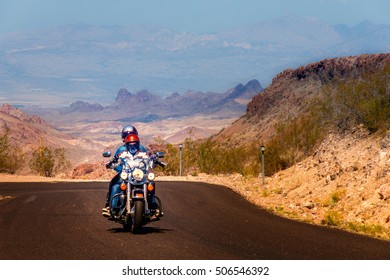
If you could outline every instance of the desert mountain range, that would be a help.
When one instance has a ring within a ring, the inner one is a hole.
[[[90,103],[83,101],[76,101],[67,107],[55,108],[25,107],[25,111],[31,114],[36,114],[47,120],[56,128],[74,137],[85,138],[106,146],[117,145],[122,127],[128,124],[132,124],[136,126],[140,133],[143,143],[147,144],[152,142],[154,138],[158,137],[170,143],[178,143],[188,138],[196,139],[208,137],[218,132],[244,113],[247,105],[254,96],[262,92],[263,88],[257,80],[251,80],[244,85],[240,84],[224,93],[202,92],[189,91],[183,95],[176,93],[164,98],[145,90],[140,91],[134,94],[123,88],[119,90],[115,99],[110,105],[104,106],[97,103]]]

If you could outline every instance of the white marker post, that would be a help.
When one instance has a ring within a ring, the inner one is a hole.
[[[180,167],[179,176],[182,176],[182,154],[183,144],[179,144],[180,152]]]
[[[264,188],[264,175],[265,177],[264,171],[265,173],[264,168],[265,170],[264,165],[264,159],[265,147],[263,144],[261,147],[261,156],[262,164],[261,162],[262,172],[262,185]]]

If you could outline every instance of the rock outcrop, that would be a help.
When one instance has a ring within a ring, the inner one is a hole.
[[[323,86],[337,80],[354,78],[358,79],[364,74],[379,71],[383,68],[385,64],[390,64],[390,53],[385,54],[367,54],[359,56],[351,56],[324,60],[294,69],[288,69],[282,72],[275,77],[270,85],[261,93],[255,96],[248,104],[246,114],[230,126],[224,129],[215,139],[219,141],[227,141],[238,145],[238,138],[230,136],[240,134],[240,139],[245,138],[247,142],[262,141],[265,143],[275,134],[275,125],[289,117],[295,117],[305,111],[311,100],[319,96]]]
[[[324,60],[294,69],[288,69],[280,73],[272,80],[272,84],[265,89],[263,93],[254,97],[247,107],[247,116],[262,115],[267,114],[268,110],[277,108],[282,109],[280,106],[287,98],[290,101],[298,101],[306,98],[310,98],[317,95],[319,90],[322,85],[326,84],[335,79],[357,78],[363,74],[375,72],[383,68],[386,63],[390,63],[390,53],[385,54],[369,54],[357,56],[344,57]],[[297,102],[292,103],[297,105]]]

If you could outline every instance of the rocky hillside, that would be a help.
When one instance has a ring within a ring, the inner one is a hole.
[[[375,54],[373,55],[366,55],[336,58],[324,60],[294,69],[285,70],[274,78],[271,86],[261,95],[256,96],[248,105],[247,112],[247,117],[258,116],[263,116],[274,112],[276,108],[280,108],[283,104],[288,103],[290,109],[294,107],[302,111],[304,107],[302,102],[319,95],[320,91],[314,89],[318,88],[335,80],[348,79],[358,79],[363,73],[373,73],[383,69],[384,65],[390,62],[390,54]],[[297,114],[293,109],[288,111]]]
[[[85,139],[77,139],[57,130],[43,119],[35,115],[29,115],[24,112],[23,111],[8,104],[3,104],[0,108],[0,135],[4,135],[8,131],[8,138],[11,144],[14,146],[20,147],[25,156],[27,161],[28,161],[32,151],[36,150],[40,144],[52,148],[64,148],[66,152],[66,157],[70,160],[73,165],[85,162],[94,162],[98,159],[103,148],[98,146],[97,144]],[[28,168],[19,171],[23,173],[29,172]]]
[[[272,176],[265,176],[265,185],[262,185],[261,173],[258,177],[244,177],[238,174],[221,175],[217,176],[204,174],[174,178],[159,178],[159,180],[177,180],[200,181],[227,186],[253,203],[278,215],[288,218],[319,225],[336,227],[353,232],[387,240],[390,240],[390,130],[384,135],[370,135],[363,127],[356,127],[343,136],[331,131],[313,155],[293,166],[277,173]],[[268,159],[266,155],[265,160],[266,165]]]
[[[3,104],[0,108],[0,131],[1,135],[8,131],[9,135],[9,139],[12,143],[21,145],[20,146],[25,151],[31,150],[32,146],[39,144],[41,136],[45,141],[50,139],[48,137],[48,132],[57,142],[60,133],[57,131],[43,119],[37,116],[33,115],[32,116],[25,113],[23,111],[8,104]],[[71,139],[68,135],[64,135],[62,140],[69,140]],[[49,144],[54,144],[55,141],[47,141],[51,143]]]
[[[381,131],[371,132],[362,124],[346,128],[341,131],[324,126],[325,137],[310,155],[293,165],[266,178],[262,187],[260,178],[246,179],[240,176],[224,180],[222,176],[220,182],[239,192],[253,202],[280,215],[321,225],[335,226],[381,238],[390,239],[390,131],[387,123]],[[297,68],[285,70],[274,78],[272,84],[250,102],[246,114],[213,138],[221,142],[229,141],[239,145],[249,142],[265,144],[277,134],[276,125],[285,122],[287,118],[299,116],[310,111],[310,102],[316,98],[323,98],[324,88],[338,81],[356,81],[355,86],[368,73],[383,73],[384,66],[390,66],[390,54],[366,55],[329,59]],[[388,71],[380,77],[381,88],[386,95],[390,92],[389,76]],[[383,112],[389,112],[389,101],[381,104]],[[267,151],[265,157],[265,165],[270,164]],[[338,94],[352,94],[346,91]],[[323,116],[324,120],[329,116]]]
[[[239,138],[230,136],[239,132],[242,138],[248,139],[245,141],[262,141],[262,143],[266,143],[271,139],[275,132],[275,127],[277,123],[285,121],[288,118],[295,117],[305,112],[313,99],[319,97],[324,86],[333,82],[345,79],[358,79],[364,73],[370,73],[378,71],[382,69],[386,63],[390,63],[390,53],[385,54],[378,54],[344,57],[324,60],[294,69],[288,69],[280,73],[272,80],[272,84],[267,87],[262,93],[254,97],[248,105],[246,113],[231,126],[223,130],[215,139],[222,141],[226,140],[238,144]]]

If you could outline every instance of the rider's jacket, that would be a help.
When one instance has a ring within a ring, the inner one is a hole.
[[[121,145],[117,150],[114,156],[114,158],[120,157],[121,154],[125,152],[128,152],[126,146],[127,145]],[[114,170],[119,173],[122,171],[122,167],[123,166],[119,165],[115,167]],[[145,153],[145,155],[147,151],[144,146],[140,145],[139,152]]]

